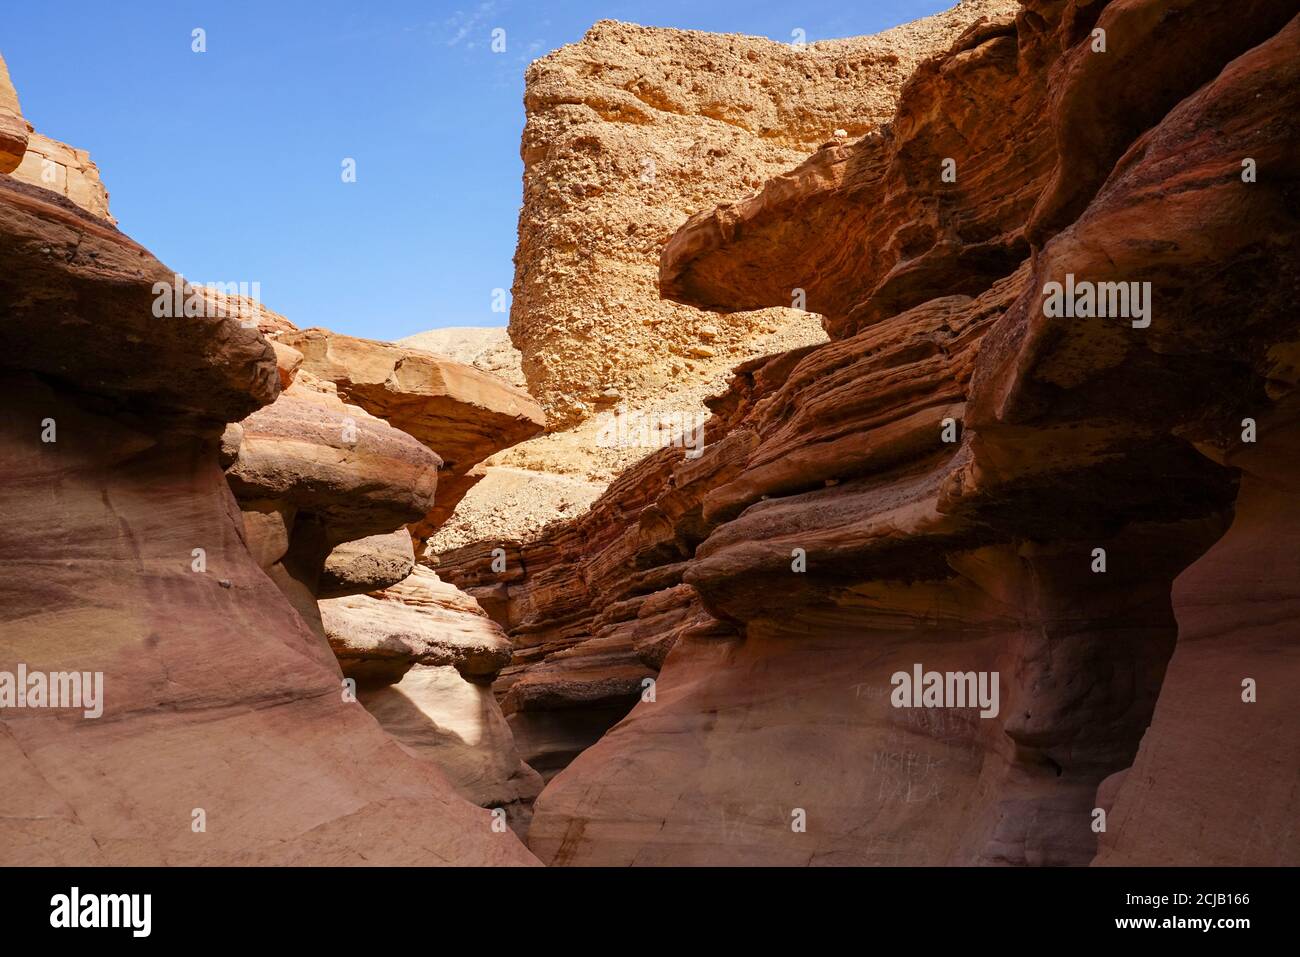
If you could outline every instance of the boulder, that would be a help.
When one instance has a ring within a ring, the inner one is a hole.
[[[479,805],[507,808],[511,823],[525,831],[531,802],[541,790],[541,777],[522,761],[505,718],[490,687],[494,676],[510,659],[510,640],[471,598],[421,565],[413,573],[400,583],[368,595],[328,599],[319,602],[325,631],[346,675],[356,680],[359,699],[384,728],[410,752],[437,765],[465,798]]]
[[[303,370],[334,385],[342,396],[417,439],[438,453],[443,462],[439,496],[421,521],[412,525],[412,534],[422,542],[440,526],[483,473],[474,467],[493,453],[540,433],[546,424],[542,411],[527,393],[478,368],[415,349],[340,335],[319,328],[280,334],[280,341],[303,353]]]
[[[414,571],[415,558],[410,534],[404,527],[390,533],[370,536],[336,546],[327,557],[319,585],[319,595],[328,598],[380,590],[403,581]]]

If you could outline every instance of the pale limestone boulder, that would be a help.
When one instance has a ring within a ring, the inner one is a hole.
[[[412,663],[454,666],[466,679],[487,682],[510,660],[510,640],[470,597],[452,585],[440,581],[434,571],[418,565],[407,579],[374,595],[358,595],[322,600],[320,604],[326,634],[346,673],[355,668],[368,673],[374,670],[366,665],[379,665],[402,672]]]
[[[521,760],[510,729],[489,686],[466,681],[454,666],[414,664],[396,684],[364,685],[358,690],[359,700],[389,734],[410,751],[437,764],[466,799],[481,806],[499,806],[532,801],[542,790],[542,777]]]

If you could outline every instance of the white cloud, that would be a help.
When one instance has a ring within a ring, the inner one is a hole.
[[[446,46],[456,46],[474,31],[480,27],[494,11],[496,7],[495,0],[486,0],[470,11],[457,11],[444,24],[445,28],[451,32],[451,36],[446,40]]]

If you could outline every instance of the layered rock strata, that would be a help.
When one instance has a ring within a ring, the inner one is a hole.
[[[60,194],[99,218],[112,223],[116,222],[109,211],[109,195],[101,179],[98,168],[91,160],[87,152],[43,136],[23,117],[18,97],[4,60],[0,56],[0,173],[10,173],[14,178]]]
[[[360,702],[407,751],[438,766],[462,796],[481,806],[506,809],[511,823],[522,833],[541,779],[520,759],[490,685],[510,656],[510,642],[469,597],[416,563],[412,531],[436,526],[464,493],[477,460],[542,428],[541,412],[526,394],[477,369],[416,350],[334,334],[322,329],[297,330],[286,320],[249,304],[226,301],[226,311],[252,317],[275,349],[279,379],[288,383],[278,400],[226,430],[227,477],[243,509],[246,530],[260,563],[313,629],[330,643]]]
[[[552,428],[568,428],[619,398],[638,404],[748,358],[758,333],[814,320],[802,311],[793,286],[785,288],[775,311],[706,317],[658,296],[657,267],[660,250],[686,216],[745,195],[829,141],[872,133],[891,119],[900,87],[922,60],[947,48],[970,23],[1014,10],[1011,0],[965,0],[948,11],[871,37],[813,41],[795,28],[788,43],[752,37],[669,30],[601,20],[582,39],[532,63],[526,75],[526,122],[521,149],[525,172],[510,328],[531,391],[545,407]]]
[[[672,606],[683,615],[638,633],[640,647],[667,649],[651,696],[550,782],[536,804],[529,845],[548,863],[1296,863],[1296,743],[1288,732],[1264,753],[1256,741],[1293,725],[1277,710],[1295,691],[1286,560],[1279,555],[1289,483],[1297,329],[1295,103],[1300,24],[1285,4],[1029,2],[1014,16],[979,24],[908,81],[892,125],[850,146],[828,147],[749,201],[692,218],[664,249],[663,291],[698,307],[744,309],[777,304],[790,284],[803,285],[834,341],[743,366],[715,410],[702,456],[657,452],[578,521],[523,550],[514,579],[467,551],[452,576],[480,595],[498,594],[522,666],[506,697],[543,699],[555,653],[527,662],[526,635],[555,636],[575,650]],[[895,674],[927,671],[1000,676],[997,708],[900,706],[892,700]],[[1050,283],[1122,283],[1129,308],[1106,318],[1052,314]],[[1125,109],[1098,109],[1112,95]]]
[[[320,602],[325,631],[346,675],[356,680],[359,699],[387,731],[407,748],[436,763],[465,797],[478,805],[508,808],[512,821],[527,823],[527,806],[541,790],[541,777],[519,759],[509,728],[490,687],[495,676],[510,659],[511,642],[474,600],[426,568],[419,566],[399,584],[365,595],[332,599]]]

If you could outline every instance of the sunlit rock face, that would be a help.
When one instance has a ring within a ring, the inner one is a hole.
[[[333,386],[342,398],[404,432],[437,453],[441,460],[438,495],[418,521],[412,519],[412,533],[421,541],[438,528],[483,473],[474,467],[492,454],[541,433],[546,421],[541,408],[528,393],[499,377],[472,366],[423,351],[314,329],[281,333],[277,340],[303,355],[302,370]]]
[[[525,125],[520,152],[525,172],[510,314],[510,337],[521,352],[529,388],[545,408],[552,428],[569,428],[598,411],[611,389],[637,407],[693,379],[704,381],[757,354],[755,344],[768,332],[813,321],[795,308],[790,288],[764,312],[706,316],[660,297],[656,281],[658,254],[687,216],[745,196],[831,141],[877,132],[893,116],[900,89],[920,63],[944,50],[972,23],[1014,13],[1015,0],[963,0],[947,11],[870,36],[823,40],[794,28],[788,37],[770,38],[659,28],[602,19],[583,38],[533,62],[525,73]]]
[[[460,797],[436,766],[402,749],[346,691],[336,658],[259,564],[275,560],[286,517],[268,505],[253,543],[221,464],[239,447],[221,441],[225,428],[283,399],[276,353],[260,332],[230,317],[157,318],[153,283],[171,283],[174,273],[118,231],[53,191],[0,177],[0,385],[7,413],[0,425],[0,507],[3,511],[0,673],[74,671],[103,677],[98,710],[6,706],[0,715],[0,862],[7,864],[529,864],[535,860],[511,834],[495,831],[493,815]],[[379,492],[370,503],[401,512],[384,530],[423,512],[436,475],[436,458],[419,444],[425,464],[409,459],[413,484],[395,504]],[[271,453],[245,475],[268,483],[283,462]],[[356,537],[345,515],[337,515],[342,538]],[[330,455],[323,450],[311,460],[323,468]]]
[[[905,86],[895,123],[878,136],[824,150],[751,200],[692,218],[663,250],[664,294],[704,308],[756,309],[803,285],[834,341],[742,367],[715,411],[701,458],[666,452],[638,469],[642,497],[612,488],[604,503],[636,502],[598,539],[589,518],[551,532],[550,542],[587,538],[576,578],[649,591],[665,579],[687,590],[714,626],[675,636],[649,698],[551,781],[537,802],[529,844],[548,863],[1296,863],[1297,755],[1282,709],[1297,689],[1288,560],[1276,552],[1288,529],[1297,343],[1295,123],[1300,22],[1278,4],[1025,3],[1017,16],[975,28]],[[894,702],[895,677],[914,670],[999,675],[999,713]],[[1078,279],[1133,294],[1123,312],[1055,311],[1050,291]],[[507,609],[543,591],[526,577],[509,585]],[[596,600],[596,618],[616,614],[625,593]],[[1124,80],[1089,59],[1114,54]],[[1108,90],[1127,106],[1097,114]],[[956,159],[956,181],[941,179],[947,158]],[[1099,29],[1114,45],[1093,51]]]
[[[7,66],[0,56],[0,173],[11,173],[21,164],[29,142],[29,131],[27,123],[23,118],[17,94],[10,79]]]
[[[38,132],[24,116],[4,59],[0,56],[0,173],[9,174],[15,179],[61,195],[97,217],[110,223],[116,222],[109,211],[109,195],[100,177],[99,171],[87,152],[49,138]]]
[[[403,523],[418,520],[432,507],[438,483],[439,457],[415,439],[361,409],[341,401],[332,386],[301,372],[274,402],[226,429],[223,438],[226,477],[241,506],[246,536],[261,565],[322,639],[317,597],[362,592],[399,581],[411,570],[397,543],[405,536],[405,550],[413,564],[413,548]]]
[[[324,631],[345,675],[356,683],[358,698],[385,729],[411,753],[436,764],[463,796],[481,806],[506,809],[512,824],[525,831],[531,802],[541,790],[541,777],[521,759],[505,718],[491,688],[493,680],[511,658],[511,641],[472,598],[427,568],[418,565],[410,575],[395,585],[366,594],[320,601]]]

